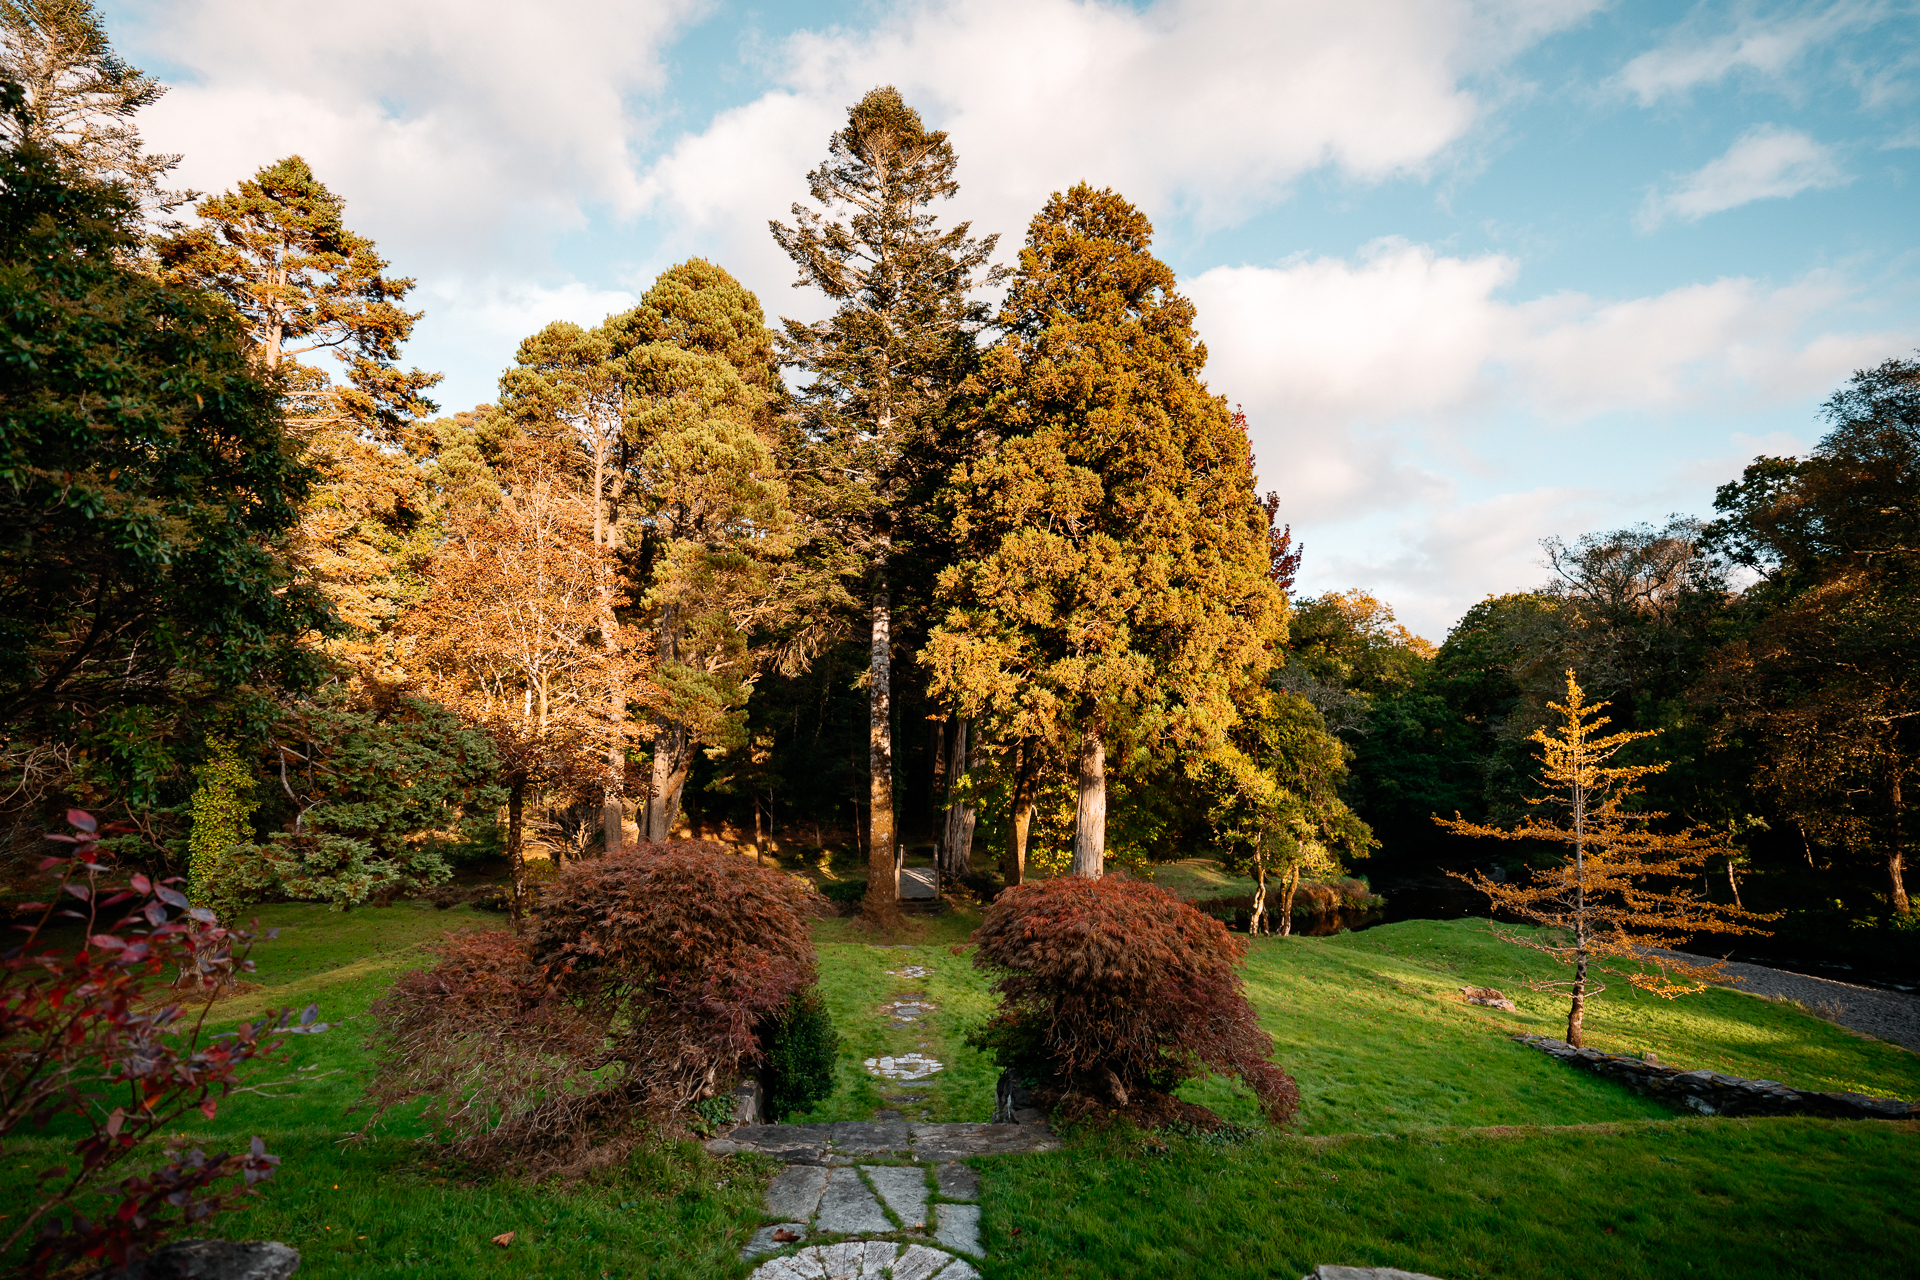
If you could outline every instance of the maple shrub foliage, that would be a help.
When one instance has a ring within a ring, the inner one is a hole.
[[[765,1058],[763,1040],[816,975],[809,920],[822,904],[808,886],[708,841],[635,844],[616,854],[569,864],[544,886],[524,934],[501,930],[464,934],[442,945],[436,965],[404,975],[375,1007],[377,1070],[369,1092],[377,1113],[416,1098],[427,1098],[426,1121],[478,1163],[554,1165],[594,1147],[616,1146],[635,1120],[659,1124],[686,1120],[696,1104],[727,1089],[745,1068]]]
[[[1125,879],[1065,877],[1011,887],[996,897],[976,935],[975,965],[989,973],[1001,1006],[977,1038],[1004,1066],[1042,1070],[1064,1092],[1107,1099],[1123,1108],[1142,1092],[1169,1094],[1184,1080],[1214,1073],[1236,1076],[1251,1089],[1271,1123],[1286,1124],[1297,1109],[1298,1093],[1293,1078],[1269,1060],[1273,1041],[1259,1028],[1236,968],[1245,948],[1223,925],[1155,886]]]
[[[278,1050],[287,1035],[324,1031],[311,1005],[296,1025],[284,1010],[276,1021],[249,1021],[216,1035],[206,1028],[210,1001],[190,1013],[184,1003],[166,998],[175,976],[250,972],[253,933],[220,926],[211,910],[191,907],[177,888],[137,873],[112,883],[112,855],[99,840],[118,828],[101,828],[94,816],[75,809],[67,814],[74,833],[48,836],[71,850],[41,863],[54,888],[51,902],[23,904],[39,916],[20,928],[26,937],[0,955],[0,1140],[56,1125],[80,1130],[65,1164],[45,1169],[0,1246],[6,1255],[26,1241],[25,1271],[38,1277],[77,1259],[103,1259],[119,1265],[144,1256],[163,1236],[231,1207],[279,1163],[256,1136],[247,1151],[206,1153],[183,1143],[169,1144],[164,1166],[114,1179],[120,1166],[195,1110],[212,1120],[221,1099],[240,1087],[243,1067]]]

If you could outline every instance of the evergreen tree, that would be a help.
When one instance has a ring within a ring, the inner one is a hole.
[[[423,552],[431,497],[412,451],[425,447],[411,427],[435,408],[423,394],[440,376],[396,367],[400,347],[420,316],[400,306],[414,281],[390,278],[373,242],[345,226],[342,201],[296,155],[266,167],[231,192],[203,200],[194,208],[200,222],[155,241],[163,278],[221,296],[240,314],[259,364],[282,381],[288,419],[321,480],[303,510],[297,545],[306,572],[324,591],[353,632],[340,654],[379,671],[392,663],[389,630],[413,586],[405,566]],[[329,350],[345,368],[343,385],[300,358]]]
[[[784,320],[781,358],[812,377],[797,401],[806,437],[806,459],[797,469],[796,500],[815,522],[829,559],[844,559],[860,574],[871,624],[871,655],[868,673],[870,813],[868,902],[875,913],[893,910],[896,828],[893,785],[892,636],[896,596],[931,575],[908,567],[942,537],[932,520],[930,493],[965,451],[953,411],[976,361],[975,336],[987,321],[987,307],[969,296],[977,285],[1000,279],[987,265],[998,237],[974,238],[967,222],[942,231],[927,206],[956,194],[956,156],[945,132],[930,131],[894,88],[875,89],[849,110],[847,126],[831,136],[828,160],[808,175],[815,209],[794,205],[794,225],[771,224],[775,240],[800,267],[800,285],[818,288],[837,304],[833,316],[815,324]]]
[[[0,152],[0,720],[11,747],[28,740],[83,741],[97,762],[167,739],[173,719],[251,691],[306,685],[316,674],[299,638],[330,625],[324,603],[293,581],[286,541],[310,477],[288,439],[272,382],[263,378],[229,309],[194,290],[164,283],[123,266],[138,222],[131,199],[111,189],[75,181],[44,149],[30,145]],[[125,771],[140,804],[155,803],[149,788],[171,765],[160,757]]]
[[[1209,395],[1200,378],[1206,351],[1194,335],[1194,307],[1173,291],[1174,273],[1150,253],[1150,222],[1121,197],[1083,185],[1053,197],[1032,223],[1019,270],[999,319],[1008,337],[985,356],[985,423],[999,442],[977,461],[955,469],[951,502],[955,529],[976,551],[939,578],[945,614],[928,645],[937,685],[969,716],[984,717],[1003,741],[1076,742],[1079,755],[1073,870],[1098,877],[1104,870],[1108,752],[1114,744],[1180,750],[1195,764],[1229,750],[1239,702],[1263,687],[1274,647],[1286,636],[1286,602],[1274,581],[1268,514],[1254,493],[1250,450],[1223,401]]]
[[[91,0],[0,0],[0,76],[23,87],[25,111],[0,118],[0,127],[14,144],[28,143],[42,148],[71,173],[123,188],[143,206],[168,212],[192,198],[192,193],[163,191],[159,184],[182,158],[175,154],[151,154],[145,151],[134,116],[163,96],[167,88],[113,52],[102,19]]]
[[[638,530],[644,610],[657,638],[657,663],[652,675],[656,730],[644,831],[647,840],[667,840],[675,823],[696,746],[719,751],[744,745],[745,705],[754,675],[748,649],[750,631],[791,602],[771,578],[772,560],[792,549],[785,485],[777,478],[772,408],[780,392],[769,334],[757,298],[716,265],[695,258],[664,273],[632,312],[608,320],[628,380],[624,454]]]

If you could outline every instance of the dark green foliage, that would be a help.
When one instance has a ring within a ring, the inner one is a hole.
[[[354,704],[338,691],[305,704],[271,747],[279,758],[270,763],[286,799],[277,812],[285,825],[251,853],[236,855],[214,882],[213,899],[225,906],[272,893],[348,906],[372,899],[385,900],[444,882],[467,845],[496,839],[495,819],[505,793],[492,782],[497,770],[493,745],[483,732],[463,725],[450,711],[424,699],[376,690],[373,697]]]
[[[766,1054],[763,1072],[767,1108],[771,1121],[809,1110],[832,1093],[835,1059],[842,1044],[818,986],[811,986],[796,992],[760,1035]]]
[[[840,904],[856,903],[862,899],[866,891],[866,880],[826,881],[817,887],[828,900]]]

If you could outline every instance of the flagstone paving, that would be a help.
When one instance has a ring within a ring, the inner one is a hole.
[[[982,1261],[978,1175],[959,1161],[971,1155],[1058,1149],[1060,1143],[1044,1125],[916,1124],[881,1122],[744,1126],[706,1144],[716,1154],[759,1152],[789,1162],[767,1188],[763,1205],[768,1220],[742,1252],[742,1259],[764,1258],[748,1280],[977,1280],[976,1263]],[[877,1157],[913,1161],[905,1164],[871,1164]]]

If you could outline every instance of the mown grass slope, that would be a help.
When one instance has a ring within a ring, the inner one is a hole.
[[[1249,992],[1304,1096],[1299,1129],[1228,1144],[1124,1134],[1082,1135],[1062,1154],[981,1162],[990,1276],[1300,1275],[1316,1261],[1399,1265],[1445,1277],[1527,1276],[1556,1270],[1583,1276],[1804,1274],[1900,1270],[1920,1246],[1911,1187],[1920,1181],[1911,1126],[1795,1120],[1683,1120],[1651,1102],[1512,1043],[1518,1030],[1558,1031],[1565,1002],[1522,985],[1555,975],[1538,957],[1465,922],[1412,922],[1324,939],[1255,940],[1246,967]],[[693,1143],[660,1143],[603,1172],[565,1185],[473,1178],[423,1144],[404,1116],[359,1143],[367,1007],[399,972],[427,961],[427,945],[451,929],[501,926],[499,917],[405,905],[340,914],[294,905],[261,912],[284,932],[258,950],[260,990],[219,1006],[224,1019],[317,999],[333,1030],[294,1042],[278,1089],[236,1097],[188,1136],[211,1149],[261,1133],[286,1164],[251,1207],[219,1223],[223,1236],[281,1239],[303,1250],[302,1277],[741,1277],[737,1251],[758,1220],[764,1163],[710,1158]],[[949,1063],[924,1105],[939,1119],[984,1119],[996,1069],[962,1041],[991,1003],[964,940],[974,920],[952,915],[879,939],[845,919],[818,925],[822,981],[846,1043],[835,1094],[808,1119],[865,1117],[882,1096],[859,1061],[917,1046]],[[1728,991],[1664,1003],[1614,986],[1590,1012],[1592,1042],[1684,1065],[1903,1097],[1920,1095],[1915,1057],[1776,1004]],[[10,1144],[0,1182],[17,1199],[36,1169],[59,1160],[58,1143],[43,1137]],[[925,1027],[891,1028],[880,1005],[907,991],[928,994],[940,1008]],[[1248,1100],[1214,1080],[1186,1091],[1234,1119],[1253,1120]],[[1459,1002],[1461,984],[1501,986],[1521,1007],[1511,1016]],[[920,981],[888,976],[910,963],[933,971]],[[517,1233],[510,1249],[489,1242],[505,1230]]]

